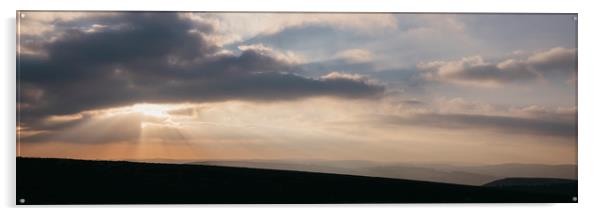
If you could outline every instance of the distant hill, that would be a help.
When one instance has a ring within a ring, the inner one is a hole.
[[[119,161],[94,161],[63,159],[17,158],[17,200],[24,199],[25,203],[17,204],[189,204],[212,203],[401,203],[512,202],[572,202],[573,194],[547,194],[536,192],[509,190],[504,188],[472,186],[386,178],[263,169],[225,167],[200,165],[140,163]]]
[[[481,185],[499,179],[513,177],[532,177],[553,178],[576,179],[577,175],[577,169],[576,165],[551,165],[529,164],[507,164],[476,166],[459,166],[435,164],[414,164],[392,163],[381,163],[365,161],[339,161],[279,160],[240,160],[236,161],[211,161],[189,162],[190,164],[213,165],[235,167],[260,168],[331,173],[356,175],[428,181],[470,185]]]
[[[571,195],[569,194],[574,193],[576,198],[577,185],[577,181],[568,179],[542,178],[507,178],[498,180],[482,185],[488,187],[505,189],[510,190],[533,192],[541,193],[546,194],[564,194]]]
[[[441,182],[467,185],[478,185],[498,179],[498,177],[494,176],[480,174],[461,171],[450,171],[438,170],[430,168],[403,166],[377,166],[379,167],[374,167],[359,169],[359,172],[367,176],[375,176],[392,178],[407,179]]]
[[[550,178],[573,179],[577,178],[577,165],[553,165],[531,164],[500,164],[498,165],[474,166],[470,166],[460,167],[458,168],[469,172],[476,173],[501,177],[518,177],[541,178]]]
[[[328,173],[344,174],[366,176],[428,181],[449,183],[471,185],[480,185],[500,178],[498,177],[458,171],[447,171],[428,168],[418,167],[403,165],[382,165],[374,163],[355,161],[339,161],[311,162],[295,161],[291,162],[281,161],[207,161],[205,162],[195,162],[190,164],[211,165],[235,167],[258,168],[284,170],[306,171]]]

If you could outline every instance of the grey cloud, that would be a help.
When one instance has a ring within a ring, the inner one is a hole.
[[[549,50],[535,53],[530,56],[526,59],[509,59],[495,63],[485,61],[482,57],[478,56],[467,57],[456,61],[436,61],[418,64],[417,68],[423,72],[424,77],[428,80],[464,84],[487,86],[495,85],[512,82],[534,80],[540,78],[555,78],[561,76],[567,78],[571,74],[576,73],[577,54],[576,49],[570,49],[557,47]]]
[[[197,109],[199,108],[179,108],[181,109],[176,109],[167,111],[167,113],[171,115],[184,116],[193,116],[197,113]]]
[[[420,106],[425,105],[425,102],[421,101],[422,100],[412,99],[405,99],[407,100],[403,100],[399,101],[400,104],[412,106]]]
[[[528,65],[533,67],[537,70],[546,73],[574,73],[577,68],[577,49],[568,49],[560,47],[556,47],[544,52],[535,53],[528,58],[526,62]]]
[[[412,115],[407,117],[387,115],[378,117],[378,121],[387,123],[393,125],[408,125],[434,127],[450,129],[467,129],[492,130],[500,132],[524,134],[556,136],[563,137],[577,137],[577,128],[576,115],[571,118],[566,118],[562,116],[558,118],[551,117],[543,118],[532,118],[501,116],[496,116],[472,114],[452,114],[430,113]]]
[[[143,102],[167,103],[172,102],[198,102],[232,100],[273,101],[318,96],[326,96],[348,98],[365,98],[377,96],[384,92],[384,87],[360,80],[308,78],[290,73],[296,71],[295,66],[251,50],[244,51],[239,55],[217,53],[221,48],[204,39],[204,35],[213,34],[214,28],[210,25],[183,18],[176,13],[142,13],[130,12],[99,17],[90,16],[82,20],[75,19],[67,21],[57,20],[53,25],[60,26],[57,38],[52,40],[37,40],[33,48],[45,55],[36,55],[24,53],[18,56],[18,74],[20,93],[18,100],[22,123],[32,126],[42,118],[51,115],[73,114],[86,110],[128,105]],[[89,32],[86,26],[106,26]]]

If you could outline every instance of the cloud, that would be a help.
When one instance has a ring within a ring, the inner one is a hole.
[[[576,69],[577,57],[577,49],[569,49],[561,47],[556,47],[549,50],[542,52],[538,52],[528,57],[525,63],[535,68],[536,70],[541,71],[563,73],[575,73]]]
[[[96,17],[103,17],[112,16],[116,13],[108,12],[99,12],[95,13],[83,12],[60,12],[60,13],[49,11],[37,11],[35,12],[21,12],[21,19],[19,19],[20,24],[19,27],[19,34],[22,36],[28,36],[37,35],[45,33],[50,33],[57,28],[63,28],[59,23],[66,22],[75,20],[79,20]]]
[[[417,68],[423,72],[424,79],[435,81],[467,85],[490,87],[512,82],[527,81],[548,77],[555,77],[562,76],[567,77],[576,72],[576,62],[577,54],[576,49],[572,49],[557,47],[546,51],[536,52],[524,59],[517,59],[511,58],[495,63],[486,61],[480,56],[465,57],[459,60],[451,61],[435,61],[417,64]]]
[[[262,47],[247,47],[237,55],[227,52],[210,41],[206,40],[206,36],[215,32],[215,27],[208,22],[204,23],[190,20],[177,13],[147,13],[129,12],[102,16],[89,16],[83,21],[76,18],[65,20],[56,18],[53,23],[66,28],[54,28],[56,36],[50,39],[39,35],[28,38],[34,42],[23,45],[43,55],[21,53],[19,57],[18,74],[20,93],[18,100],[22,123],[31,125],[48,116],[73,114],[88,110],[130,105],[136,103],[170,103],[236,100],[265,101],[287,100],[320,96],[347,98],[375,98],[384,92],[384,87],[373,83],[341,77],[334,79],[308,78],[295,74],[295,65],[276,56],[257,49]]]
[[[319,13],[223,13],[217,14],[195,13],[191,13],[187,15],[194,20],[199,20],[202,22],[209,22],[216,26],[216,32],[215,39],[219,45],[222,45],[241,41],[261,35],[271,35],[276,34],[288,28],[316,25],[323,26],[369,34],[389,29],[395,29],[397,26],[397,20],[393,14],[353,14]]]
[[[518,118],[539,119],[553,121],[566,121],[568,122],[576,120],[577,108],[576,106],[555,106],[527,105],[511,105],[493,104],[480,101],[468,100],[464,98],[447,98],[444,97],[432,99],[431,101],[422,101],[423,106],[418,109],[413,109],[406,107],[401,107],[396,110],[396,113],[408,114],[434,113],[441,114],[456,114],[473,115],[496,116]],[[393,106],[397,101],[393,100]]]
[[[431,128],[440,128],[454,130],[461,130],[466,129],[488,131],[504,134],[518,134],[552,136],[566,138],[574,138],[577,134],[577,106],[565,107],[548,107],[535,105],[519,106],[501,105],[469,100],[462,98],[436,98],[429,101],[422,101],[414,99],[397,99],[389,100],[384,112],[377,115],[369,115],[362,118],[374,125],[386,125]]]
[[[396,125],[432,127],[450,129],[466,129],[489,130],[500,132],[515,134],[541,135],[574,138],[577,134],[577,128],[576,119],[564,120],[541,118],[529,118],[506,116],[496,116],[490,115],[468,114],[442,113],[422,113],[409,116],[388,115],[378,116],[380,122]]]
[[[192,116],[196,115],[198,111],[197,108],[185,107],[187,108],[182,108],[178,109],[168,110],[166,113],[170,115],[181,116]]]
[[[44,131],[30,136],[23,136],[20,140],[26,143],[48,142],[49,141],[56,142],[79,143],[94,144],[118,142],[133,142],[138,140],[141,131],[140,124],[144,117],[140,114],[134,113],[127,113],[105,117],[89,117],[76,120],[68,121],[66,125],[54,125],[59,127],[52,128],[46,127]]]
[[[335,58],[342,59],[348,62],[353,63],[362,63],[371,62],[373,59],[373,55],[370,51],[362,49],[348,49],[346,50],[340,51],[335,54]]]
[[[363,76],[358,74],[351,74],[342,72],[334,71],[322,76],[321,75],[321,79],[326,80],[332,80],[341,79],[345,80],[345,79],[349,80],[353,80],[357,81],[366,80],[366,77]]]
[[[278,60],[291,64],[301,64],[305,62],[306,62],[305,57],[299,54],[295,53],[291,51],[287,51],[285,52],[273,49],[273,48],[266,46],[261,43],[258,44],[244,45],[240,45],[239,44],[238,49],[242,51],[253,51],[261,54],[270,56]]]

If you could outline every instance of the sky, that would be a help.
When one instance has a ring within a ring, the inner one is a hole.
[[[128,12],[21,12],[18,22],[17,70],[18,90],[17,155],[31,157],[137,160],[149,159],[214,160],[274,159],[283,160],[360,160],[395,163],[497,164],[508,163],[577,164],[577,69],[576,14],[410,14],[370,13],[224,13]]]

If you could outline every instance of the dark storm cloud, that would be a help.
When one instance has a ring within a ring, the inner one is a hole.
[[[22,53],[19,57],[20,96],[18,100],[22,123],[30,123],[45,116],[77,113],[86,110],[126,105],[142,102],[196,102],[230,100],[235,99],[257,101],[287,100],[315,96],[328,96],[348,98],[357,98],[377,96],[384,91],[384,87],[372,84],[362,80],[308,78],[287,72],[295,71],[295,66],[249,49],[238,55],[217,53],[221,49],[204,38],[214,32],[212,25],[183,18],[177,13],[120,13],[112,16],[88,17],[84,19],[67,21],[58,20],[54,23],[56,39],[48,40],[40,39],[29,44],[38,54]]]
[[[67,122],[68,125],[63,125],[55,124],[56,128],[43,128],[48,131],[44,131],[30,136],[23,136],[20,140],[26,143],[48,142],[49,141],[57,142],[78,143],[96,144],[118,142],[132,142],[139,139],[141,131],[140,124],[144,117],[140,114],[136,114],[128,113],[99,119],[85,118]],[[70,130],[61,130],[67,126],[69,126]],[[50,129],[62,131],[59,133]]]
[[[407,125],[433,127],[452,129],[471,129],[492,130],[500,132],[539,135],[544,135],[566,137],[575,137],[577,134],[576,115],[569,119],[565,114],[555,117],[549,116],[545,118],[529,118],[502,116],[496,116],[472,114],[451,114],[427,113],[425,114],[419,114],[408,117],[396,116],[389,115],[385,116],[379,116],[377,121],[395,125]]]

